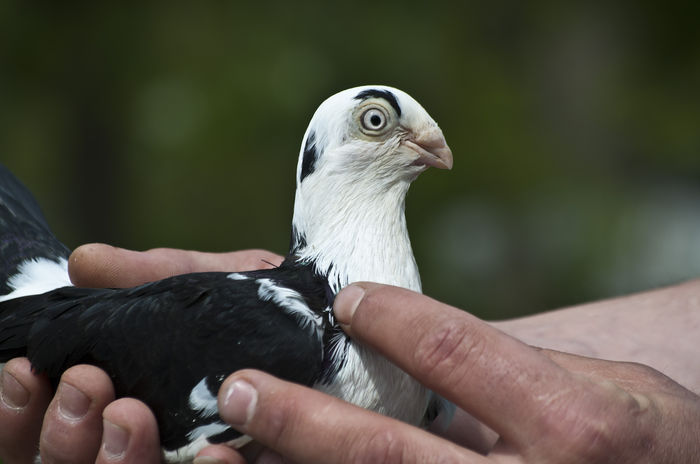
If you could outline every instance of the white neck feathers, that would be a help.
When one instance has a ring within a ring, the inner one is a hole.
[[[421,290],[420,278],[407,231],[404,210],[404,201],[411,179],[399,179],[388,185],[384,182],[377,182],[376,178],[354,179],[347,176],[319,173],[307,177],[297,188],[293,221],[295,231],[306,243],[296,250],[296,255],[302,260],[314,263],[319,273],[327,276],[333,290],[337,292],[347,284],[358,281],[370,281],[400,286],[417,291]]]

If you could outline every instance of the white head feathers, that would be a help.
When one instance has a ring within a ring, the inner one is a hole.
[[[336,290],[353,281],[370,280],[420,290],[420,281],[407,234],[404,216],[404,199],[410,183],[429,166],[449,169],[452,165],[452,155],[438,126],[418,102],[400,90],[384,86],[365,86],[346,90],[332,96],[322,103],[312,118],[303,140],[297,168],[297,185],[293,223],[292,251],[300,259],[314,262],[319,272],[329,275],[329,280]]]

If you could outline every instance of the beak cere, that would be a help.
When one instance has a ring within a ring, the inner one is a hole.
[[[403,144],[415,152],[420,156],[412,163],[415,165],[431,166],[440,169],[451,169],[453,165],[453,156],[440,129],[436,127],[417,135],[417,137],[404,141]]]

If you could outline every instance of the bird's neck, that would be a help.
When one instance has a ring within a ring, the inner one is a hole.
[[[408,235],[404,211],[405,196],[411,181],[403,178],[388,185],[371,180],[329,182],[328,178],[313,178],[309,176],[297,190],[294,211],[291,252],[301,261],[313,263],[319,273],[327,276],[332,289],[336,292],[347,284],[358,281],[370,281],[399,286],[417,291],[421,290],[420,278]],[[329,185],[333,188],[323,188]]]

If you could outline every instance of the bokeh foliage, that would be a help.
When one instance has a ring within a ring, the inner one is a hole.
[[[453,172],[426,172],[410,191],[406,211],[426,293],[488,318],[509,317],[670,283],[700,275],[700,33],[697,4],[596,2],[312,2],[88,2],[0,1],[0,159],[35,191],[57,235],[71,247],[93,240],[139,249],[161,246],[216,250],[262,247],[283,253],[288,243],[297,152],[308,120],[320,101],[340,89],[368,83],[385,83],[403,89],[418,99],[440,124],[456,157]]]

